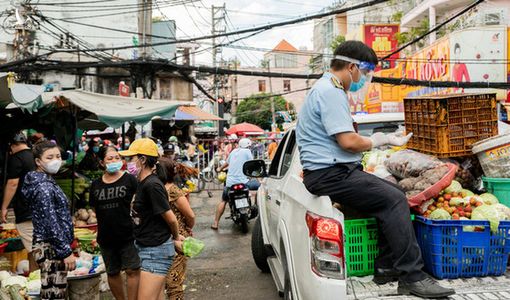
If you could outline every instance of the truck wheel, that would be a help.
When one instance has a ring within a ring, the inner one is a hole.
[[[268,255],[264,244],[261,225],[260,216],[256,221],[253,228],[252,233],[251,247],[252,249],[252,255],[257,267],[264,273],[269,273],[270,269],[267,261]]]
[[[248,226],[248,215],[246,214],[241,214],[240,219],[241,229],[242,233],[247,233],[249,229]]]

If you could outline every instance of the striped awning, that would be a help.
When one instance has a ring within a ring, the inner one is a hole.
[[[180,106],[175,113],[175,115],[174,119],[177,120],[187,120],[200,121],[204,121],[208,120],[215,121],[223,120],[223,119],[213,114],[206,112],[195,106]]]

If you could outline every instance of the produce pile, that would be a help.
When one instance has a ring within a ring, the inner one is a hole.
[[[71,199],[72,191],[72,179],[56,179],[57,186],[58,185],[59,185],[68,199]],[[89,188],[90,184],[89,180],[88,180],[84,178],[75,178],[75,195],[79,195],[83,193]]]
[[[74,231],[75,238],[77,241],[77,243],[82,251],[92,254],[98,254],[100,253],[100,249],[97,243],[97,234],[93,231],[88,229],[82,228],[75,228]]]
[[[365,153],[362,163],[365,171],[373,174],[379,177],[399,185],[405,191],[408,198],[411,198],[423,192],[442,180],[449,172],[449,168],[447,164],[434,157],[410,150],[403,150],[397,151],[389,149],[384,151],[380,150],[375,150]],[[448,181],[445,185],[440,187],[436,192],[448,185]]]
[[[16,275],[14,275],[7,271],[0,271],[0,281],[1,285],[0,294],[0,300],[19,300],[30,299],[29,294],[39,294],[41,287],[41,280],[40,271],[38,270],[31,273],[28,277]]]
[[[73,219],[73,223],[76,227],[80,227],[88,225],[97,224],[97,220],[95,212],[91,209],[84,209],[82,208],[75,212],[75,213],[72,219]]]
[[[491,232],[497,232],[500,221],[510,220],[510,208],[500,203],[498,199],[493,194],[485,193],[477,195],[467,189],[463,189],[462,185],[458,182],[454,180],[451,185],[442,191],[439,197],[425,201],[420,209],[424,211],[423,216],[434,220],[487,220],[490,224]],[[470,231],[483,230],[483,228],[478,228],[471,226],[465,226],[464,231]]]
[[[15,238],[19,238],[19,234],[17,230],[15,229],[8,229],[6,230],[2,230],[0,233],[0,239],[4,240],[7,239]]]

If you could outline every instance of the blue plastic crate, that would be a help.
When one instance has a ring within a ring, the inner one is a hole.
[[[432,220],[417,216],[414,223],[418,242],[421,249],[426,271],[439,279],[450,278],[493,276],[504,275],[510,252],[510,221],[501,221],[497,233],[491,234],[488,221],[456,220]],[[470,231],[467,226],[475,226],[483,231]]]

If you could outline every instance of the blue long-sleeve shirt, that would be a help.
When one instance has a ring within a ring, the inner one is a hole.
[[[32,211],[33,233],[33,242],[48,242],[53,248],[58,259],[62,259],[67,257],[72,253],[71,244],[74,238],[73,226],[67,197],[52,177],[44,173],[35,171],[27,173],[22,188],[22,193],[28,201]]]

